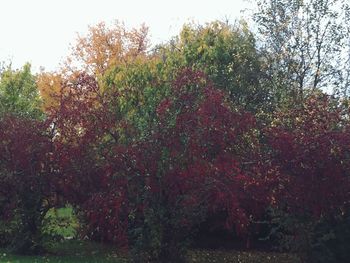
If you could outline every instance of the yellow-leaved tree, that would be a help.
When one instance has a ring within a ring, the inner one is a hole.
[[[76,42],[71,48],[71,52],[63,63],[57,72],[41,72],[38,77],[37,84],[44,102],[44,109],[47,110],[51,107],[57,107],[59,103],[58,100],[61,88],[63,83],[70,82],[76,78],[79,73],[83,71],[93,76],[100,82],[107,70],[113,67],[124,66],[129,63],[146,59],[147,55],[147,50],[149,46],[148,29],[144,24],[137,28],[127,29],[123,23],[117,21],[109,26],[102,22],[93,26],[89,26],[88,31],[86,35],[78,35]]]

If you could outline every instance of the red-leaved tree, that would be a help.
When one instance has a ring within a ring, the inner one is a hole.
[[[121,242],[148,252],[148,256],[164,260],[181,260],[183,242],[189,237],[189,232],[211,215],[224,214],[225,218],[219,222],[228,229],[235,228],[239,234],[244,235],[253,217],[263,212],[268,200],[265,189],[258,186],[264,184],[265,176],[259,167],[261,158],[254,118],[251,114],[238,110],[226,100],[225,94],[212,86],[203,73],[187,69],[180,73],[173,85],[172,93],[160,103],[156,111],[157,124],[152,129],[148,138],[125,145],[115,144],[109,148],[109,154],[105,157],[104,170],[98,177],[103,184],[101,190],[94,193],[87,203],[88,222],[97,235],[108,241]],[[141,258],[148,258],[142,253]]]
[[[50,127],[47,122],[33,119],[17,117],[12,115],[7,115],[0,119],[0,182],[1,186],[0,191],[0,218],[6,222],[9,226],[14,224],[14,229],[9,228],[9,232],[13,231],[11,237],[7,237],[14,251],[20,253],[38,253],[42,248],[42,236],[41,231],[42,221],[48,209],[54,206],[54,202],[53,197],[55,193],[55,171],[53,159],[53,151],[52,138],[50,132]]]
[[[344,251],[348,250],[342,246],[346,244],[349,213],[350,191],[349,177],[350,159],[350,139],[349,112],[343,110],[336,101],[325,94],[309,96],[300,107],[276,114],[275,120],[266,130],[270,152],[266,159],[269,168],[272,172],[273,184],[271,191],[274,196],[274,205],[272,210],[272,234],[277,231],[277,238],[282,246],[297,251],[304,262],[319,262],[320,258],[329,260],[334,259],[338,262],[344,262],[339,258],[344,258]]]
[[[350,128],[348,120],[348,112],[344,113],[327,95],[309,97],[302,107],[279,113],[273,123],[267,130],[267,134],[272,155],[271,159],[276,171],[279,184],[277,188],[279,202],[284,204],[290,212],[294,213],[311,215],[317,218],[338,213],[348,205],[350,190],[349,178],[350,152]]]

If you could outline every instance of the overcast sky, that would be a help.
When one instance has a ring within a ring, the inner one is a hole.
[[[93,25],[102,21],[110,23],[116,20],[122,21],[129,27],[138,27],[142,22],[150,27],[151,40],[153,44],[168,40],[172,36],[178,34],[181,27],[185,22],[193,21],[201,23],[209,22],[218,19],[228,19],[232,22],[241,16],[240,12],[249,5],[243,0],[171,0],[127,0],[123,1],[111,0],[0,0],[0,61],[11,61],[14,68],[20,67],[26,62],[30,62],[36,72],[41,65],[47,70],[54,70],[69,52],[69,44],[74,42],[78,33],[83,34],[87,31],[88,25]]]

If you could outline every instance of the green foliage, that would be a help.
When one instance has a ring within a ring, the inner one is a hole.
[[[43,227],[42,231],[44,235],[48,235],[50,240],[51,239],[57,240],[68,239],[76,238],[79,225],[78,219],[73,210],[72,206],[68,206],[63,208],[51,208],[46,214],[43,220]]]
[[[18,70],[14,70],[9,66],[3,70],[0,74],[0,116],[6,114],[11,114],[23,117],[38,118],[42,116],[41,105],[41,101],[37,87],[35,81],[35,77],[31,73],[29,64],[25,64],[22,69]]]
[[[111,94],[119,94],[111,100],[109,105],[114,113],[115,117],[124,121],[132,125],[138,133],[137,137],[145,138],[149,134],[150,130],[155,124],[156,107],[167,93],[167,85],[160,84],[165,82],[159,70],[159,60],[154,58],[148,59],[135,59],[134,61],[112,67],[106,72],[102,79],[103,92],[108,93],[107,97],[111,98]],[[130,141],[130,135],[125,130],[120,133],[122,142]]]
[[[173,211],[171,214],[172,207],[166,207],[166,204],[159,204],[159,199],[153,203],[159,205],[156,207],[152,207],[145,212],[144,219],[141,226],[135,228],[131,228],[129,232],[132,243],[131,258],[133,262],[163,262],[176,263],[187,262],[186,256],[188,248],[190,244],[190,235],[187,229],[185,231],[181,224],[179,218],[181,216],[181,211]],[[198,221],[203,220],[198,217]]]
[[[170,80],[174,79],[178,71],[185,67],[191,68],[195,70],[200,70],[207,74],[217,88],[224,90],[229,94],[231,100],[242,107],[253,111],[257,111],[263,107],[268,107],[268,103],[269,97],[267,88],[264,90],[260,83],[261,69],[260,61],[260,56],[257,51],[255,37],[248,29],[248,25],[244,22],[235,25],[231,25],[220,21],[215,21],[204,26],[189,24],[184,26],[179,36],[173,39],[167,44],[163,46],[159,46],[157,53],[164,61],[163,70],[169,77]]]
[[[269,87],[261,84],[261,59],[256,47],[256,42],[253,34],[249,30],[247,24],[243,21],[235,25],[231,25],[220,21],[216,21],[203,26],[192,24],[185,25],[178,37],[173,39],[166,44],[157,46],[149,55],[115,65],[111,65],[105,72],[100,81],[103,92],[119,95],[110,101],[110,109],[114,112],[116,119],[125,121],[136,129],[139,138],[146,138],[155,125],[156,108],[163,99],[170,95],[170,87],[179,72],[186,68],[190,68],[204,72],[216,87],[229,94],[229,99],[241,108],[258,113],[270,111],[272,106]],[[130,131],[121,128],[120,139],[124,142],[130,141]]]

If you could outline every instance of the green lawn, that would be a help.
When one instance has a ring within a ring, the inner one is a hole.
[[[73,241],[65,241],[48,248],[48,252],[46,255],[38,256],[23,256],[11,255],[5,252],[7,250],[0,250],[0,263],[42,263],[46,262],[57,263],[91,263],[108,262],[119,263],[126,262],[125,258],[121,255],[118,255],[115,251],[111,246],[103,245],[91,242],[87,242],[77,241],[71,240]]]
[[[118,253],[111,246],[98,244],[90,242],[73,241],[75,240],[57,244],[53,247],[49,248],[47,255],[37,256],[20,256],[10,255],[4,250],[0,250],[0,263],[42,263],[46,262],[57,263],[94,263],[107,262],[119,263],[128,262],[126,258],[122,253]],[[216,250],[193,250],[189,252],[189,262],[194,263],[205,263],[207,262],[228,263],[232,262],[237,263],[298,263],[299,261],[292,255],[276,253],[254,252],[245,252]]]

